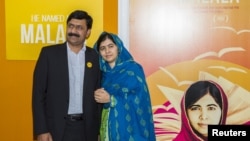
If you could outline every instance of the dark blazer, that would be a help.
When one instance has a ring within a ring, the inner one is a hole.
[[[43,47],[41,51],[34,70],[33,83],[33,91],[32,102],[34,134],[35,136],[42,133],[50,132],[52,135],[54,141],[61,141],[65,125],[65,120],[64,118],[67,114],[69,103],[69,75],[67,53],[67,48],[66,43],[44,47]],[[102,105],[97,103],[94,98],[94,91],[98,88],[100,88],[100,84],[101,74],[99,67],[99,60],[98,55],[95,50],[89,47],[86,47],[85,58],[86,62],[85,64],[85,68],[83,92],[83,108],[85,123],[86,130],[87,141],[97,141],[99,131],[101,115],[101,111]]]

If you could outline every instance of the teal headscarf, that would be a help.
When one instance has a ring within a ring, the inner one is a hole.
[[[145,78],[144,72],[142,66],[133,60],[133,58],[124,45],[120,38],[116,35],[111,33],[103,32],[100,36],[107,34],[111,35],[115,43],[118,48],[119,53],[115,65],[112,69],[107,62],[100,56],[100,67],[102,71],[102,87],[110,94],[111,98],[111,102],[104,104],[104,106],[101,129],[101,140],[104,140],[107,131],[108,133],[108,141],[156,141],[155,137],[153,117],[150,96]],[[99,53],[98,48],[99,41],[94,45],[94,49]],[[106,129],[108,124],[108,130]]]
[[[123,43],[120,38],[116,35],[112,33],[102,32],[103,33],[99,36],[105,35],[103,34],[107,35],[107,34],[111,35],[114,41],[118,48],[119,55],[118,56],[115,64],[117,65],[115,66],[118,66],[124,63],[125,62],[129,61],[133,61],[133,57],[131,55],[125,47]],[[103,72],[111,71],[109,70],[111,69],[108,63],[99,55],[100,63],[100,67]],[[95,43],[94,48],[99,54],[99,47],[97,47],[97,43]]]

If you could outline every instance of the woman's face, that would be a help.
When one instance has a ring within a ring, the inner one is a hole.
[[[205,95],[190,107],[187,110],[187,115],[189,120],[192,127],[202,135],[206,137],[207,137],[208,133],[208,125],[215,125],[219,124],[221,117],[221,109],[214,99],[213,98],[208,92],[206,95]]]
[[[114,67],[116,60],[116,59],[118,55],[118,47],[111,41],[113,40],[111,40],[107,38],[107,39],[100,43],[100,45],[99,50],[100,54],[104,60],[108,62],[111,68]]]

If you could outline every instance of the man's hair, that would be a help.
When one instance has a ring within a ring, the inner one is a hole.
[[[92,28],[93,19],[92,18],[86,11],[80,10],[76,10],[74,11],[68,16],[67,23],[67,25],[69,21],[73,19],[77,19],[80,20],[85,19],[87,24],[87,28],[90,29]]]

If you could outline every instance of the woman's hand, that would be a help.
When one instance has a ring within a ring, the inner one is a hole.
[[[110,102],[110,94],[103,88],[99,88],[101,89],[97,89],[94,93],[94,95],[96,102],[101,103],[106,103]]]

